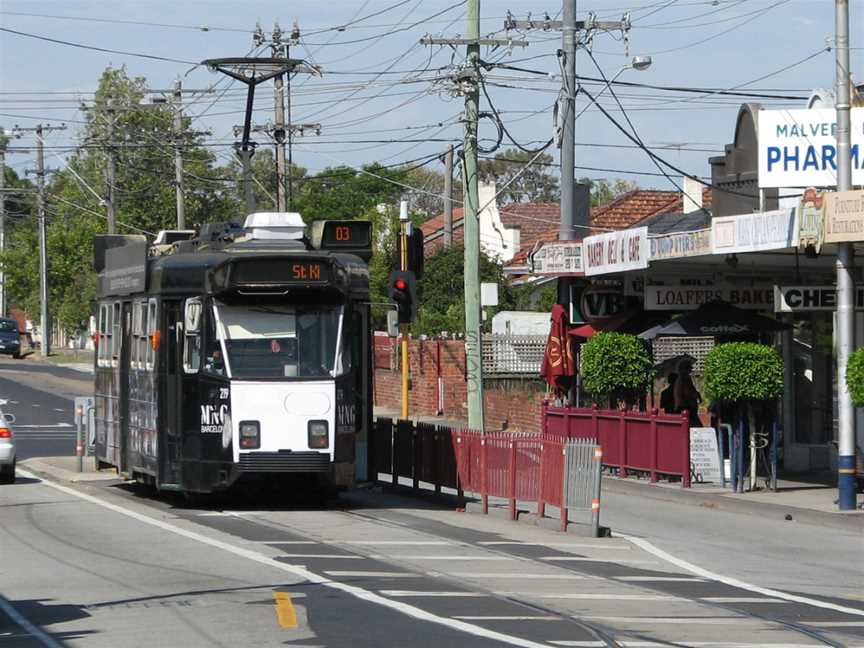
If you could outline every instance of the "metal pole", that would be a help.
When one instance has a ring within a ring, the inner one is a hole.
[[[453,239],[453,219],[452,183],[453,177],[453,146],[451,145],[445,154],[444,197],[443,195],[444,207],[444,248],[448,249],[452,247]]]
[[[848,359],[854,343],[854,283],[853,274],[854,250],[851,243],[839,243],[836,262],[837,282],[837,381],[838,403],[838,505],[840,510],[854,510],[856,506],[855,452],[855,413],[845,378]],[[849,8],[847,0],[835,0],[836,47],[837,175],[837,192],[850,191],[852,183],[850,108]]]
[[[247,214],[252,214],[255,210],[255,198],[252,180],[251,158],[253,153],[252,149],[241,149],[236,152],[241,160],[243,177],[244,195]]]
[[[595,446],[593,452],[593,492],[591,508],[592,514],[592,529],[594,537],[600,537],[600,519],[601,497],[602,461],[603,452],[601,446]]]
[[[43,127],[40,123],[36,128],[37,148],[37,195],[40,261],[40,317],[41,339],[40,349],[42,357],[48,357],[50,353],[50,334],[48,304],[48,269],[46,223],[44,168],[44,152]]]
[[[477,130],[479,95],[479,66],[480,48],[477,42],[467,45],[467,57],[474,74],[472,88],[465,96],[464,173],[464,218],[463,223],[464,245],[465,335],[467,374],[467,398],[469,426],[484,432],[481,338],[479,261],[480,250],[479,239],[479,218]],[[480,22],[479,0],[468,0],[467,5],[468,20],[466,38],[479,40]]]
[[[401,323],[400,327],[401,339],[400,343],[401,357],[401,418],[407,420],[409,413],[409,364],[410,360],[409,353],[409,326]],[[406,228],[408,223],[408,206],[407,201],[400,201],[400,270],[408,271],[408,241]]]
[[[4,148],[0,148],[0,253],[5,252],[5,152]],[[6,313],[6,296],[5,273],[2,266],[0,266],[0,317],[5,317]]]
[[[84,408],[80,405],[76,407],[76,414],[75,418],[76,422],[76,460],[77,472],[79,473],[83,472],[83,449],[84,445],[83,440],[83,433],[82,424],[84,413]]]
[[[175,150],[174,154],[175,168],[176,222],[177,220],[177,228],[181,230],[185,229],[185,209],[183,175],[183,163],[181,141],[183,125],[182,120],[182,82],[178,79],[175,83],[173,96],[174,100],[174,126]]]
[[[284,89],[284,75],[280,75],[274,78],[274,97],[275,123],[274,137],[276,150],[277,180],[277,211],[282,212],[287,211],[286,180],[286,162],[285,139],[286,135]],[[273,49],[273,56],[278,57],[282,52],[282,46],[274,44]]]

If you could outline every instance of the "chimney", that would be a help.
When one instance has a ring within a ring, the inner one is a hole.
[[[686,176],[683,179],[683,211],[685,214],[702,209],[703,204],[703,184],[694,179]]]

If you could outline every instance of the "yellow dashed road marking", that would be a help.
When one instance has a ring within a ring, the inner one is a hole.
[[[282,628],[296,628],[298,625],[296,613],[289,594],[285,592],[274,591],[273,596],[275,605],[277,620],[279,624]]]

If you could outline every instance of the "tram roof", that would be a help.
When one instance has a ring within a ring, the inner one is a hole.
[[[351,254],[320,250],[309,250],[302,242],[285,240],[279,241],[250,240],[220,245],[214,249],[200,248],[194,251],[182,252],[148,258],[146,264],[146,271],[140,265],[126,268],[132,273],[145,271],[146,289],[143,281],[136,283],[137,289],[111,289],[104,276],[121,273],[125,268],[108,265],[100,275],[100,296],[136,294],[173,295],[180,296],[197,295],[216,292],[212,289],[213,271],[241,260],[258,259],[309,261],[318,260],[329,262],[336,270],[328,282],[308,288],[313,289],[335,288],[343,292],[362,297],[368,295],[368,265],[360,258]]]

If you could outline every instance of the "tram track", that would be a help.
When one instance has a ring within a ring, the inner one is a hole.
[[[561,619],[587,631],[609,648],[619,648],[624,645],[617,640],[622,636],[645,641],[665,642],[650,636],[591,622],[584,618],[518,597],[501,595],[487,590],[489,596],[530,610]],[[832,648],[845,648],[845,644],[827,637],[823,631],[806,625],[736,607],[691,596],[675,595],[691,603],[770,625],[776,625],[786,631],[800,635]],[[366,513],[336,509],[328,512],[394,529],[409,529],[416,533],[422,533],[431,538],[447,538],[413,528],[409,525]],[[302,536],[324,544],[336,544],[321,536],[298,532],[295,527],[272,520],[261,520],[255,513],[235,516],[247,523],[281,530]],[[536,560],[500,549],[483,546],[484,552],[510,558],[517,558],[536,565],[543,564]],[[368,558],[381,558],[380,554],[338,544],[340,549]],[[464,581],[438,572],[435,579],[453,586],[465,587]],[[561,569],[592,579],[598,578],[596,574],[567,565],[558,565]],[[641,583],[638,589],[669,593],[661,588]],[[477,544],[449,539],[456,546],[480,548]],[[686,645],[669,641],[670,646]],[[390,557],[389,562],[399,564]]]

